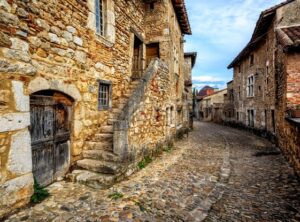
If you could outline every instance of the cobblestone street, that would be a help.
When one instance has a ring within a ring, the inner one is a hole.
[[[269,142],[245,132],[214,124],[196,122],[194,131],[186,138],[175,144],[175,148],[169,152],[165,152],[157,159],[151,163],[145,168],[134,174],[124,181],[107,190],[94,190],[79,184],[64,182],[57,182],[48,187],[51,196],[41,203],[24,209],[8,218],[7,221],[58,221],[151,221],[268,221],[300,221],[300,185],[284,158]],[[116,193],[119,198],[115,200],[108,196]]]

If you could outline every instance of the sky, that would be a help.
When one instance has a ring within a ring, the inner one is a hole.
[[[199,89],[206,85],[221,89],[226,88],[226,83],[232,79],[232,69],[228,70],[227,67],[231,62],[246,45],[249,41],[251,37],[257,21],[261,12],[270,7],[283,1],[284,0],[185,0],[193,35],[189,36],[185,36],[185,52],[191,52],[196,51],[198,54],[196,64],[193,70],[193,79],[194,87]]]

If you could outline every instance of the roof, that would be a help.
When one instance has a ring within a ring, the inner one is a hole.
[[[213,88],[209,86],[207,86],[203,87],[198,93],[198,96],[206,96],[207,94],[207,90],[213,90],[214,92],[214,88]]]
[[[216,91],[213,93],[209,95],[204,96],[203,99],[207,98],[214,95],[221,93],[227,90],[227,88],[224,89]]]
[[[181,30],[183,34],[191,35],[192,34],[190,25],[188,16],[187,11],[185,4],[185,0],[172,0],[173,5],[175,10],[176,15],[180,25]]]
[[[276,35],[277,33],[278,40],[282,46],[283,46],[285,51],[290,51],[300,49],[300,24],[297,24],[299,25],[286,27],[278,28],[276,31]]]
[[[294,1],[296,0],[287,0],[266,10],[261,13],[251,38],[249,42],[246,46],[231,63],[227,66],[228,69],[232,68],[238,63],[245,57],[249,55],[257,46],[261,41],[265,39],[268,29],[272,23],[275,15],[276,15],[276,10],[281,7]]]
[[[196,60],[197,56],[197,52],[186,52],[188,53],[184,53],[184,57],[191,57],[192,61],[192,67],[194,67]]]

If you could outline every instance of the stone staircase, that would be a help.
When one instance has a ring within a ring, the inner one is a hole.
[[[106,124],[101,126],[99,133],[95,134],[92,138],[85,142],[82,160],[77,161],[76,169],[72,173],[68,175],[68,178],[75,182],[82,183],[94,188],[102,189],[106,188],[110,186],[119,180],[121,180],[126,170],[124,164],[118,155],[114,154],[113,149],[113,138],[114,130],[113,125],[122,111],[127,102],[129,98],[140,83],[140,80],[136,80],[131,82],[129,87],[120,99],[118,104],[115,104],[112,109]]]

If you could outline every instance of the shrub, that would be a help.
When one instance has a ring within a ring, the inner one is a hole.
[[[39,185],[35,178],[34,179],[34,192],[32,196],[31,197],[31,202],[34,203],[39,203],[41,202],[49,196],[50,196],[49,192],[46,189]]]

